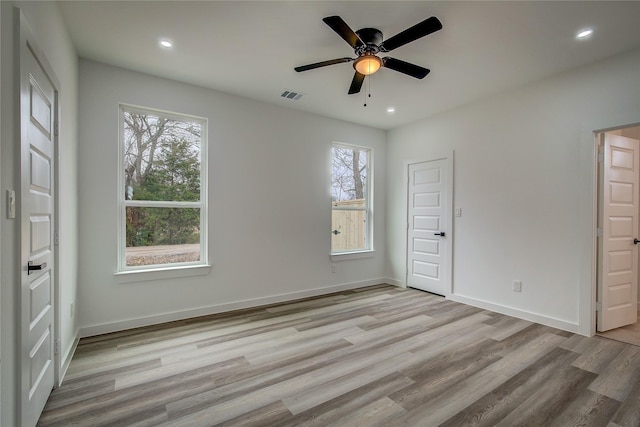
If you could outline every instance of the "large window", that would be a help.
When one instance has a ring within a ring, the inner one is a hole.
[[[207,264],[206,217],[206,120],[182,115],[122,105],[120,113],[120,135],[121,141],[119,193],[120,201],[120,230],[119,271],[126,271]]]
[[[371,160],[371,150],[360,147],[339,144],[335,144],[332,148],[332,197],[331,254],[367,251],[372,249],[371,181],[372,177],[370,164]]]

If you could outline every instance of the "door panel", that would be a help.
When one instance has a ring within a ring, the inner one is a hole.
[[[448,271],[450,263],[448,246],[451,233],[448,226],[450,213],[448,205],[449,165],[446,159],[436,160],[408,165],[408,214],[407,251],[408,255],[407,264],[407,285],[411,287],[446,296],[450,289],[450,281]],[[445,236],[436,235],[441,232],[445,232]]]
[[[54,249],[53,241],[55,132],[54,125],[56,118],[56,93],[54,85],[42,66],[43,58],[34,47],[28,27],[22,18],[21,23],[20,51],[21,107],[20,115],[21,129],[21,211],[22,233],[21,237],[22,283],[20,295],[21,300],[20,369],[20,413],[22,426],[35,426],[53,387],[55,378],[54,365]],[[34,269],[30,271],[30,263]]]
[[[415,215],[413,219],[414,230],[419,231],[438,230],[440,227],[440,216],[423,216]]]
[[[602,306],[598,312],[597,325],[600,332],[635,323],[637,319],[638,257],[638,245],[634,244],[634,239],[639,237],[638,233],[640,164],[640,141],[616,135],[605,134],[603,167],[602,238],[600,243],[602,260],[602,269],[599,280],[598,291],[598,300]]]

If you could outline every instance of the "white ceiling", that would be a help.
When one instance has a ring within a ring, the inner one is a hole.
[[[640,1],[498,2],[466,1],[276,1],[173,1],[62,1],[59,7],[80,57],[181,81],[257,100],[383,129],[390,129],[547,76],[597,61],[640,46]],[[385,54],[429,68],[431,72],[424,80],[418,80],[388,69],[383,69],[370,78],[371,97],[364,108],[366,82],[360,95],[346,95],[354,72],[351,62],[299,73],[292,70],[295,66],[353,55],[351,47],[323,22],[321,18],[338,14],[355,30],[365,27],[379,28],[387,38],[431,16],[437,16],[444,25],[442,30]],[[576,31],[589,26],[596,31],[589,40],[575,40]],[[287,100],[279,96],[286,89],[305,93],[299,101]],[[158,42],[161,37],[170,38],[175,44],[171,50],[160,48]],[[396,108],[394,115],[386,112],[388,105]]]

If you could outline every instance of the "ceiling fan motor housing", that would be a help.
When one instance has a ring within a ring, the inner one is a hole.
[[[364,52],[375,54],[379,52],[380,50],[378,46],[383,40],[383,35],[381,31],[377,29],[373,28],[363,28],[355,32],[356,34],[365,45],[355,49],[355,53],[358,55],[362,55]]]

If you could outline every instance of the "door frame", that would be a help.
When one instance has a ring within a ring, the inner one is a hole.
[[[404,261],[404,266],[405,272],[403,282],[403,287],[408,288],[408,280],[409,270],[408,266],[409,256],[409,242],[408,238],[409,220],[408,216],[409,194],[409,166],[416,164],[440,160],[446,160],[448,167],[448,181],[446,190],[449,196],[445,209],[445,215],[449,218],[450,230],[445,230],[449,235],[449,239],[445,256],[448,262],[445,273],[448,279],[445,289],[444,297],[447,298],[454,293],[453,278],[453,266],[454,224],[453,210],[454,188],[454,150],[446,150],[442,151],[428,153],[423,157],[415,159],[406,160],[403,165],[403,214],[405,230],[403,236],[405,252]]]
[[[597,312],[599,305],[597,300],[599,292],[599,288],[602,284],[601,272],[603,255],[600,251],[600,244],[599,239],[603,229],[602,218],[601,218],[604,200],[601,187],[604,177],[604,165],[602,161],[604,157],[605,134],[608,132],[627,128],[640,126],[639,124],[617,126],[606,130],[594,132],[594,138],[596,146],[596,208],[596,274],[595,279],[596,283],[595,288],[594,302],[596,309],[594,313],[594,319],[591,320],[594,330],[594,334],[597,333],[597,320],[598,316]],[[636,299],[636,309],[640,306],[640,302]]]
[[[47,59],[46,54],[41,48],[22,10],[16,7],[14,21],[19,30],[15,46],[16,52],[17,72],[15,76],[16,86],[21,89],[25,85],[22,65],[24,56],[28,54],[27,50],[31,50],[53,86],[54,91],[53,108],[54,106],[53,141],[53,169],[52,173],[54,181],[52,188],[53,200],[52,212],[53,216],[53,235],[58,236],[60,211],[59,194],[59,133],[60,111],[60,83]],[[59,258],[57,237],[54,238],[52,286],[53,290],[53,339],[54,353],[53,358],[54,388],[60,386],[62,356],[60,346],[60,300],[59,277]],[[22,111],[22,93],[18,91],[17,113],[19,126],[16,139],[19,144],[19,156],[22,157],[22,139],[26,133]],[[16,383],[18,399],[17,416],[22,418],[22,379],[20,375]],[[19,366],[18,371],[22,373],[21,344],[16,346],[17,358]],[[20,237],[19,255],[20,260],[19,277],[22,277],[22,243],[22,237]],[[17,211],[22,212],[22,201],[20,196],[17,201]],[[16,337],[17,344],[21,343],[22,337],[20,331]],[[23,171],[20,165],[19,174],[21,184]],[[16,318],[21,321],[21,315]],[[17,307],[21,307],[21,300]],[[22,330],[22,324],[18,328]]]
[[[584,185],[579,195],[580,206],[590,206],[589,210],[581,210],[578,222],[581,231],[578,244],[581,249],[579,257],[580,263],[578,306],[578,333],[587,336],[594,336],[596,332],[596,318],[598,251],[598,238],[597,234],[599,201],[598,194],[598,134],[627,127],[640,126],[640,111],[604,118],[593,118],[584,122],[582,126],[580,152],[580,181]]]
[[[1,367],[2,363],[1,346],[0,342],[0,422],[2,422],[2,391],[4,382],[2,380],[2,371]],[[2,278],[2,249],[2,245],[0,245],[0,278]],[[0,34],[2,34],[2,8],[0,4]],[[2,285],[0,285],[0,312],[1,314],[2,300]],[[2,120],[0,116],[0,138],[2,135]],[[3,194],[0,197],[7,197],[4,193],[9,190],[5,188],[1,190]],[[2,172],[1,161],[0,164],[0,182],[2,182]],[[3,236],[2,231],[2,221],[0,221],[0,236]],[[2,43],[0,43],[0,60],[2,57]],[[0,331],[3,332],[1,319],[2,317],[0,314]],[[2,144],[0,141],[0,153],[2,150]],[[6,215],[3,211],[1,215]],[[5,187],[3,184],[2,187]],[[1,75],[1,69],[0,72]]]

